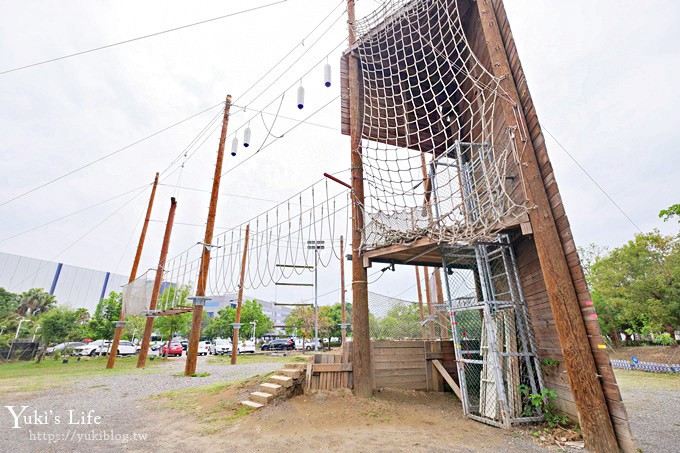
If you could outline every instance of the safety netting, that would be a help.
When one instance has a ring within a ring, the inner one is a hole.
[[[519,119],[508,124],[503,115],[501,102],[512,102],[500,86],[500,80],[492,75],[480,61],[482,49],[470,39],[462,18],[469,3],[452,0],[393,0],[384,2],[377,11],[354,24],[358,42],[351,54],[359,59],[363,165],[366,191],[363,209],[366,217],[363,248],[372,249],[428,237],[440,244],[488,238],[509,225],[516,224],[525,212],[526,194],[518,170],[519,157],[524,149],[515,149],[513,137],[517,133],[526,138],[525,128]]]

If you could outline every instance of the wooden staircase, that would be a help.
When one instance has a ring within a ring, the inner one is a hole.
[[[288,365],[269,378],[268,382],[261,384],[259,390],[249,394],[249,399],[241,402],[242,405],[255,409],[263,407],[279,396],[283,396],[288,397],[293,395],[296,386],[301,386],[305,376],[306,363],[293,363]]]

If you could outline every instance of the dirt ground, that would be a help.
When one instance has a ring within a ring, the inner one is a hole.
[[[265,408],[249,413],[239,413],[237,403],[256,382],[250,381],[207,395],[184,395],[179,398],[162,398],[158,399],[159,410],[171,408],[178,413],[187,412],[187,407],[199,407],[200,416],[191,420],[184,418],[180,426],[186,434],[178,441],[177,436],[159,435],[155,447],[193,450],[242,448],[248,451],[371,451],[546,451],[525,433],[505,431],[462,418],[460,403],[451,394],[391,390],[380,392],[370,399],[355,398],[349,391],[337,391],[297,396],[287,400],[279,400]],[[165,426],[169,433],[176,426]],[[178,401],[186,403],[183,408]],[[195,409],[188,409],[196,415]]]
[[[609,354],[612,359],[622,360],[626,360],[630,361],[632,356],[636,356],[640,361],[671,364],[680,363],[680,346],[637,346],[633,347],[629,347],[609,348]]]

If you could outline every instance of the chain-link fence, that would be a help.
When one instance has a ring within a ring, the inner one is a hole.
[[[542,414],[534,412],[528,400],[530,394],[539,393],[543,387],[530,324],[519,281],[515,259],[510,245],[505,237],[500,242],[488,243],[480,242],[473,246],[443,249],[443,254],[447,270],[446,285],[450,300],[456,358],[462,365],[459,372],[465,414],[488,424],[507,427],[515,422],[537,420]]]
[[[369,328],[371,339],[376,340],[398,340],[423,339],[424,328],[421,324],[421,308],[418,302],[414,302],[400,299],[372,292],[369,292],[368,296],[369,314]]]

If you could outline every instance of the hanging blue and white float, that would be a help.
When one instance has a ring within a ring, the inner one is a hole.
[[[232,141],[232,145],[231,154],[232,156],[236,156],[238,144],[238,140],[237,137],[234,137]]]
[[[300,85],[297,92],[297,105],[298,109],[303,109],[304,105],[304,89],[302,85]]]
[[[249,147],[250,143],[251,135],[251,130],[249,126],[244,130],[243,145],[245,147]]]
[[[324,67],[324,83],[325,87],[330,87],[331,85],[331,67],[329,63],[325,63],[327,64]]]

